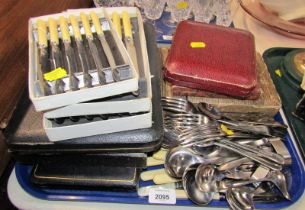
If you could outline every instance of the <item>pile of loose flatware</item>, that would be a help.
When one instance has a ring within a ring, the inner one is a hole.
[[[195,105],[184,99],[180,98],[163,97],[162,100],[164,119],[165,139],[162,147],[168,150],[165,159],[164,165],[166,173],[175,180],[181,181],[184,190],[188,198],[198,205],[207,205],[214,199],[226,199],[232,209],[254,209],[254,201],[270,202],[274,202],[284,198],[290,200],[287,184],[287,179],[288,173],[287,166],[291,165],[291,157],[288,150],[283,142],[286,134],[286,126],[276,121],[260,122],[238,121],[226,118],[214,107],[203,103]]]

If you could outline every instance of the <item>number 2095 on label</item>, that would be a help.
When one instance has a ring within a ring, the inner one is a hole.
[[[175,204],[176,202],[176,197],[175,190],[173,189],[150,189],[149,194],[149,203],[166,204]]]

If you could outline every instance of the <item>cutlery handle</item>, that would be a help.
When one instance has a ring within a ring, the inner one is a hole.
[[[132,28],[129,15],[126,11],[123,11],[122,14],[123,25],[125,38],[130,38],[132,41],[132,31],[131,27]]]
[[[92,11],[93,12],[90,12],[91,19],[95,28],[96,32],[98,35],[102,35],[104,34],[102,29],[101,24],[98,17],[96,13]]]
[[[73,30],[74,38],[77,40],[82,40],[81,33],[80,31],[78,22],[75,16],[74,15],[70,15],[69,17]]]
[[[86,37],[90,39],[93,39],[93,35],[90,27],[89,21],[85,13],[81,12],[83,13],[80,13],[81,20],[85,31]]]
[[[61,28],[62,38],[65,42],[69,42],[69,43],[71,42],[70,35],[68,27],[68,25],[67,21],[65,17],[61,16],[60,18],[59,16],[60,30]]]
[[[279,164],[284,165],[285,161],[285,159],[280,155],[272,152],[268,152],[263,150],[261,150],[253,146],[247,145],[243,145],[233,142],[225,140],[221,142],[224,143],[230,146],[231,145],[249,152],[251,152],[258,156],[268,159],[274,162]]]
[[[152,157],[155,159],[159,160],[163,160],[164,162],[167,152],[169,151],[162,149],[160,149],[160,150],[154,153]]]
[[[38,42],[39,46],[43,47],[47,47],[48,43],[47,42],[47,27],[46,22],[40,19],[38,19],[36,25],[37,23]]]
[[[262,181],[264,181],[264,179],[260,180],[240,180],[236,181],[226,180],[220,181],[218,184],[219,190],[225,190],[229,188],[240,187],[250,184],[256,183]]]
[[[245,151],[243,151],[239,148],[237,148],[233,146],[229,146],[229,145],[218,142],[215,142],[214,145],[220,146],[232,151],[245,157],[247,157],[271,169],[277,171],[282,169],[282,166],[276,163],[272,162],[269,161],[261,157],[255,155],[255,154]]]
[[[185,191],[181,189],[177,189],[176,191],[175,189],[176,194],[176,198],[181,199],[188,199],[188,197]]]
[[[151,180],[153,179],[155,175],[159,174],[163,174],[166,173],[164,168],[160,169],[158,169],[146,171],[142,172],[140,175],[141,180],[146,181]]]
[[[164,161],[153,159],[155,158],[149,157],[147,159],[147,166],[151,166],[162,165],[164,164]]]
[[[156,184],[165,184],[170,183],[177,182],[180,180],[171,177],[167,174],[165,173],[163,174],[158,174],[154,176],[153,181]]]
[[[251,161],[249,158],[245,157],[244,157],[242,158],[241,158],[231,161],[224,163],[217,167],[219,171],[227,171],[233,169],[231,168],[235,168],[243,164],[244,163]]]
[[[112,21],[116,30],[118,34],[120,39],[122,39],[122,35],[121,22],[119,14],[117,12],[113,12],[112,15]]]
[[[50,37],[50,41],[55,44],[58,45],[59,45],[59,40],[58,36],[57,23],[55,19],[51,18],[49,18],[48,21],[49,25]]]

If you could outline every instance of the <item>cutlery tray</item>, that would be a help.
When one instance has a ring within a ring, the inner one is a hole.
[[[67,13],[69,15],[76,15],[82,12],[88,12],[92,10],[97,11],[103,10],[105,17],[110,20],[111,14],[115,11],[121,14],[123,10],[127,12],[133,21],[133,19],[138,20],[135,22],[132,21],[133,26],[131,27],[139,29],[134,31],[134,41],[136,49],[138,56],[139,69],[140,73],[138,81],[138,95],[136,96],[131,93],[123,93],[119,95],[115,96],[109,96],[105,98],[98,98],[92,101],[86,101],[82,103],[72,104],[66,107],[58,108],[54,110],[49,111],[44,114],[46,119],[52,118],[72,116],[80,115],[116,113],[125,112],[133,113],[140,112],[147,112],[151,110],[151,100],[152,96],[151,77],[154,75],[151,75],[148,56],[146,43],[146,39],[143,21],[139,12],[137,8],[129,7],[118,7],[114,8],[92,9],[76,9],[68,10]],[[137,26],[133,25],[137,23]]]
[[[122,42],[115,31],[111,21],[107,16],[102,9],[89,9],[81,11],[89,17],[90,12],[94,11],[97,15],[100,21],[106,22],[108,29],[104,32],[106,37],[107,33],[112,35],[114,45],[116,46],[111,48],[117,50],[122,57],[123,63],[130,68],[131,77],[127,79],[105,84],[97,83],[97,70],[89,72],[92,78],[92,83],[93,87],[87,88],[81,86],[84,83],[80,82],[80,90],[74,90],[76,91],[67,90],[63,93],[50,95],[42,95],[42,91],[38,83],[38,77],[40,69],[39,58],[39,51],[37,41],[37,19],[47,22],[49,18],[53,18],[57,23],[62,15],[67,21],[71,13],[63,13],[32,18],[29,21],[29,35],[28,33],[29,41],[29,89],[30,97],[37,111],[44,111],[82,102],[88,101],[101,98],[104,98],[125,93],[136,91],[138,90],[138,75],[130,58]],[[64,86],[69,86],[69,77],[63,77],[62,80],[66,85]],[[73,13],[79,24],[80,12],[76,13]],[[76,75],[79,80],[82,81],[84,76],[80,71],[78,76]],[[62,33],[58,33],[59,39],[62,40]],[[91,32],[96,33],[95,28],[91,27]],[[80,30],[83,34],[84,29],[81,26]],[[116,71],[119,64],[116,63]],[[113,54],[113,56],[118,57]]]
[[[137,53],[137,62],[139,66],[139,75],[135,69],[122,41],[116,33],[110,18],[111,13],[108,14],[107,9],[82,9],[72,10],[59,14],[39,17],[40,20],[47,20],[51,17],[57,19],[61,16],[67,18],[71,16],[78,17],[82,12],[88,16],[93,10],[101,19],[106,19],[109,23],[110,30],[104,32],[106,38],[112,37],[117,45],[117,49],[112,48],[113,56],[122,55],[124,62],[129,64],[133,71],[135,77],[129,79],[102,85],[98,85],[91,88],[82,88],[76,91],[70,91],[60,94],[39,97],[33,100],[33,92],[30,85],[29,88],[30,97],[37,111],[45,111],[43,115],[43,126],[50,141],[58,141],[101,134],[104,134],[151,127],[152,123],[152,105],[151,101],[152,97],[151,76],[149,63],[143,22],[139,11],[135,8],[126,8],[113,9],[118,12],[126,11],[131,18],[132,28],[133,28],[135,49]],[[104,114],[111,115],[120,115],[125,114],[125,116],[113,117],[107,120],[102,120],[95,118],[88,121],[80,120],[77,122],[67,120],[66,123],[54,123],[53,119],[68,118],[74,119],[85,116],[99,116]],[[37,57],[38,51],[36,42],[37,40],[37,33],[35,27],[38,18],[35,18],[30,21],[31,25],[34,29],[30,42],[34,48],[29,50],[34,50],[36,59],[34,63],[34,67],[39,68]],[[31,79],[31,74],[30,72],[29,84],[33,84],[35,77]],[[38,84],[34,82],[34,94]],[[81,24],[81,32],[83,37],[85,37],[82,26]],[[136,83],[137,89],[130,89]],[[106,57],[101,56],[103,64]],[[93,33],[96,29],[92,28]],[[99,50],[102,50],[100,46]]]

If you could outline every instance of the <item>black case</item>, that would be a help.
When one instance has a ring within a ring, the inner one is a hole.
[[[163,139],[163,125],[162,110],[160,102],[161,93],[160,88],[160,74],[162,67],[162,62],[160,54],[156,45],[153,26],[149,24],[144,24],[151,74],[153,75],[152,80],[152,90],[153,94],[152,103],[153,110],[152,115],[153,124],[151,128],[141,129],[87,137],[55,142],[49,141],[42,126],[42,113],[36,112],[27,95],[27,91],[18,105],[10,123],[4,133],[6,138],[9,149],[19,161],[25,160],[27,162],[37,162],[38,157],[58,155],[62,156],[67,155],[74,155],[77,159],[77,154],[124,153],[144,153],[154,151],[160,147]]]
[[[32,171],[31,182],[42,187],[60,188],[71,189],[83,189],[98,190],[103,189],[113,191],[117,191],[136,190],[138,184],[140,169],[135,167],[113,167],[97,165],[91,165],[67,164],[69,165],[61,164],[40,164],[35,166]]]

